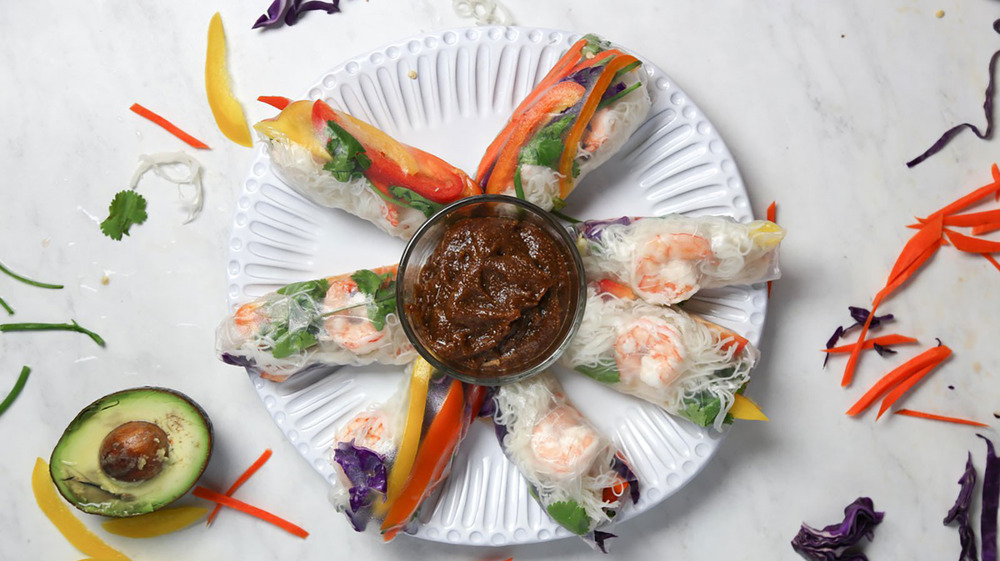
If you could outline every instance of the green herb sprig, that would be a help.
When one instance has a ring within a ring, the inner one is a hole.
[[[105,347],[105,341],[101,336],[79,325],[74,319],[69,324],[39,323],[14,323],[0,324],[0,332],[37,331],[67,331],[78,332],[86,335],[101,347]]]
[[[20,374],[12,389],[0,404],[0,415],[2,415],[12,404],[17,398],[25,385],[31,371],[28,366],[23,366]]]

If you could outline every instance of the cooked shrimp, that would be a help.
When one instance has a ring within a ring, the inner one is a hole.
[[[559,474],[572,474],[579,475],[578,471],[581,466],[589,466],[600,449],[600,437],[575,409],[566,405],[559,405],[543,417],[534,428],[531,439],[531,447],[536,459],[551,472]]]
[[[582,142],[584,150],[588,152],[593,153],[603,145],[610,137],[613,131],[615,121],[612,113],[609,108],[604,108],[595,113],[590,122]]]
[[[636,256],[634,272],[636,287],[639,291],[646,293],[648,299],[654,303],[670,304],[689,299],[700,287],[701,276],[698,262],[714,258],[710,242],[703,237],[685,233],[670,234],[658,235],[646,242]],[[656,298],[649,298],[650,294]]]
[[[680,335],[671,325],[661,318],[645,316],[633,321],[629,327],[618,336],[615,343],[615,357],[620,377],[620,383],[626,387],[634,387],[641,384],[655,388],[666,388],[681,374],[684,361],[685,350],[680,343]]]
[[[365,295],[359,291],[356,283],[349,279],[343,280],[332,280],[324,301],[324,309],[334,313],[327,318],[325,325],[326,337],[345,348],[357,354],[363,354],[376,350],[385,334],[375,329],[367,315]]]
[[[366,448],[383,455],[392,448],[392,436],[389,432],[388,424],[383,413],[379,411],[363,411],[356,416],[344,427],[337,433],[336,442],[353,442],[354,446]]]

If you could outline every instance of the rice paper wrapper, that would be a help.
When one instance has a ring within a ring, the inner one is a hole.
[[[493,394],[492,412],[498,438],[505,455],[528,481],[531,494],[555,521],[593,546],[603,550],[603,542],[609,535],[601,530],[607,527],[629,499],[637,501],[639,485],[618,448],[585,419],[566,397],[558,381],[551,373],[545,372],[531,379],[498,387]],[[612,502],[604,502],[605,489],[617,489]],[[630,482],[627,492],[621,485],[622,481]]]
[[[578,148],[575,158],[575,166],[578,172],[572,179],[572,190],[589,173],[613,157],[645,120],[652,105],[646,82],[647,76],[642,68],[625,74],[621,82],[627,87],[637,83],[641,85],[606,107],[597,111],[591,119],[588,130]],[[557,204],[560,194],[559,182],[561,176],[557,170],[547,166],[521,162],[519,166],[520,178],[525,199],[547,210],[552,210]],[[515,187],[512,183],[501,193],[516,197]],[[561,115],[553,115],[553,123]]]
[[[402,365],[411,362],[417,355],[402,329],[394,309],[395,265],[290,285],[245,304],[222,321],[216,331],[216,347],[218,355],[224,362],[245,367],[248,372],[275,381],[283,381],[293,374],[341,365],[363,365],[375,363]],[[383,280],[375,290],[363,281],[377,277]],[[356,279],[362,279],[361,287]]]
[[[785,230],[771,222],[760,220],[742,224],[728,217],[716,216],[690,217],[674,214],[660,217],[634,218],[582,222],[574,226],[588,279],[593,280],[609,278],[629,286],[639,298],[654,304],[674,304],[688,299],[701,289],[751,284],[780,278],[778,247],[785,234]]]
[[[684,417],[701,426],[711,426],[718,430],[725,424],[736,394],[748,383],[751,371],[758,358],[758,352],[751,344],[731,331],[677,309],[655,306],[639,301],[623,299],[600,293],[592,286],[588,290],[585,314],[577,334],[561,358],[560,363],[605,384],[619,392],[635,396],[659,406],[669,413]]]

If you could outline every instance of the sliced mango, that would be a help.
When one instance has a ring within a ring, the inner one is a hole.
[[[132,538],[150,538],[174,532],[187,527],[199,520],[207,512],[207,508],[187,506],[161,509],[145,515],[127,518],[112,519],[102,523],[103,529],[112,534]]]
[[[736,394],[734,403],[728,412],[735,418],[743,420],[764,421],[770,420],[764,414],[759,406],[755,402],[740,394]]]
[[[208,101],[214,117],[221,132],[232,141],[246,147],[252,147],[252,138],[242,106],[232,92],[231,81],[226,64],[226,40],[220,14],[217,12],[210,21],[205,70],[205,82]]]
[[[420,165],[416,157],[408,150],[406,146],[379,129],[363,121],[345,113],[337,111],[337,115],[341,118],[340,125],[367,149],[373,149],[379,151],[389,159],[399,165],[405,174],[414,175],[419,171]]]
[[[388,476],[386,501],[376,502],[374,506],[374,512],[377,517],[383,517],[401,492],[414,464],[420,441],[429,383],[435,369],[424,359],[419,357],[414,363],[411,375],[409,397],[407,414],[403,436],[399,451]]]
[[[324,163],[332,159],[317,134],[312,122],[312,101],[297,101],[290,104],[276,117],[259,122],[254,127],[257,131],[273,140],[290,142],[306,148],[319,162]]]
[[[769,250],[775,248],[785,238],[785,229],[778,225],[769,221],[760,220],[750,223],[750,236],[755,245],[764,250]]]
[[[131,561],[128,557],[110,546],[93,533],[78,519],[74,516],[71,510],[62,500],[58,494],[50,477],[50,473],[47,463],[42,459],[38,457],[32,475],[32,489],[38,506],[49,519],[69,542],[82,553],[96,560],[115,561]]]

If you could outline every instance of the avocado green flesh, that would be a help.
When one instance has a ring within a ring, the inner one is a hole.
[[[71,422],[54,449],[50,463],[52,478],[61,494],[72,504],[85,512],[115,517],[133,516],[152,512],[183,496],[196,482],[207,464],[212,449],[212,431],[210,422],[202,410],[182,394],[158,388],[141,388],[115,393],[100,399],[86,408]],[[99,450],[104,439],[114,428],[131,421],[145,421],[158,425],[169,437],[169,450],[160,472],[148,480],[131,482],[117,480],[104,473],[100,467]]]

